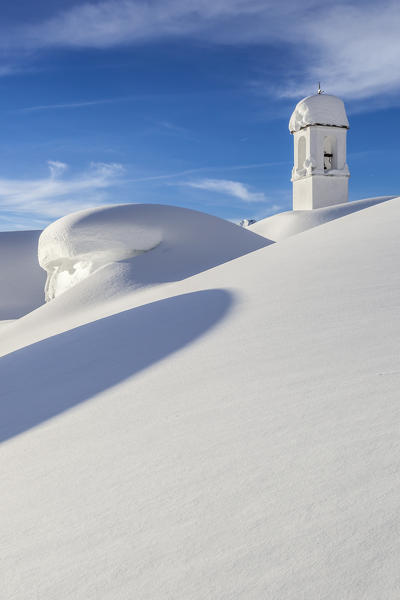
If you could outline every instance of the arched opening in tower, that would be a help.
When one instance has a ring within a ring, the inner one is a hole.
[[[306,159],[306,141],[304,136],[301,136],[298,143],[298,160],[297,169],[300,170],[304,168],[304,163]]]

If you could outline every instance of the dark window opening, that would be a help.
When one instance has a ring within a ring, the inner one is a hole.
[[[332,153],[324,152],[324,170],[326,171],[332,169],[332,163],[333,155]]]

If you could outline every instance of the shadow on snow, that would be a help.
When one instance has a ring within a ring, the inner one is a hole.
[[[0,359],[0,441],[10,438],[84,401],[148,367],[189,344],[205,333],[226,315],[233,302],[232,294],[224,290],[212,289],[180,295],[138,307],[92,322],[18,350]]]

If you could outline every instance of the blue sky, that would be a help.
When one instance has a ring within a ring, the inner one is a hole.
[[[237,221],[243,218],[259,218],[291,207],[292,139],[287,129],[289,117],[298,100],[315,91],[318,79],[325,90],[344,98],[351,126],[348,136],[348,161],[351,173],[350,199],[399,193],[397,133],[399,129],[400,55],[400,5],[396,3],[349,2],[332,4],[306,0],[301,3],[260,0],[109,0],[88,3],[64,0],[39,0],[0,7],[0,230],[41,228],[63,214],[93,205],[124,202],[167,203],[196,209]]]

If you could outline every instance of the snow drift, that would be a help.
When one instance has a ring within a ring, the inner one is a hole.
[[[2,450],[3,573],[0,595],[10,600],[38,597],[42,600],[92,599],[197,600],[216,598],[235,600],[268,598],[282,600],[397,599],[398,593],[400,463],[399,424],[399,308],[400,200],[396,198],[358,211],[178,281],[170,278],[164,285],[135,287],[136,271],[127,269],[114,289],[108,282],[120,263],[103,267],[47,304],[6,328],[0,338],[0,391]],[[144,261],[157,271],[152,280],[159,280],[159,261],[151,262],[161,245],[126,262]],[[185,271],[193,273],[197,253],[188,256]],[[107,299],[97,293],[103,288],[109,289]],[[208,228],[197,232],[206,240]]]
[[[17,231],[15,232],[0,232],[0,320],[16,319],[40,306],[44,301],[44,290],[45,276],[37,261],[37,248],[40,231]]]
[[[306,230],[364,209],[379,203],[396,198],[393,196],[385,196],[344,203],[319,209],[290,211],[279,213],[258,221],[248,227],[248,229],[273,241],[279,241]]]
[[[47,272],[46,299],[50,300],[86,278],[100,268],[114,262],[129,259],[150,251],[151,255],[134,262],[134,277],[137,285],[181,279],[267,245],[269,242],[254,234],[224,220],[192,210],[162,205],[127,204],[80,211],[59,219],[44,230],[40,237],[38,253],[39,263]]]

